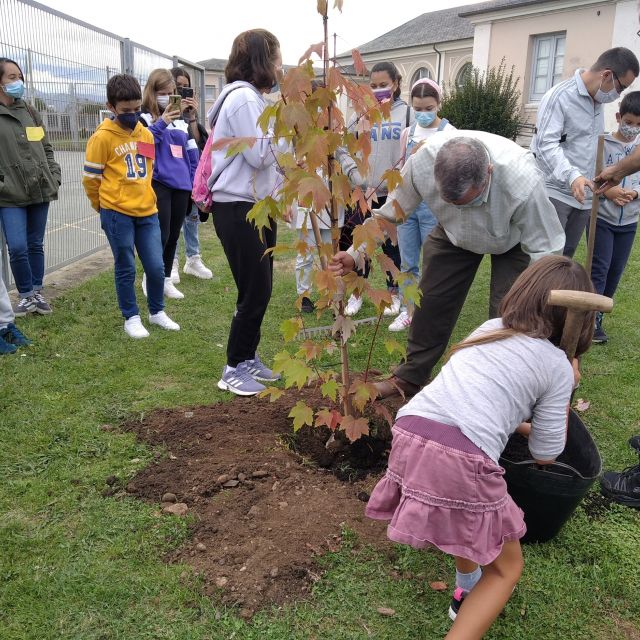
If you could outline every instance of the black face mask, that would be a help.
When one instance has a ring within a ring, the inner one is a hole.
[[[137,123],[142,111],[137,111],[133,113],[116,114],[116,118],[120,124],[124,127],[132,130],[135,129]]]

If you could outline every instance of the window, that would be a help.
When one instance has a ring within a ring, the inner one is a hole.
[[[471,62],[467,62],[461,67],[456,76],[455,81],[455,85],[458,89],[465,83],[470,76],[472,72],[473,67]]]
[[[214,85],[205,85],[205,101],[210,102],[215,101],[217,96],[217,87]]]
[[[431,79],[432,75],[428,68],[424,67],[419,67],[413,75],[411,81],[411,86],[420,79],[427,78]]]
[[[561,80],[563,74],[566,36],[566,32],[553,34],[547,34],[534,37],[533,48],[533,57],[532,76],[530,94],[530,101],[535,102],[540,101],[547,91]]]

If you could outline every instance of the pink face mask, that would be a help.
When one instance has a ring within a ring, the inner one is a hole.
[[[372,90],[375,96],[379,103],[383,102],[386,100],[390,100],[393,94],[392,89],[388,88],[379,88]]]

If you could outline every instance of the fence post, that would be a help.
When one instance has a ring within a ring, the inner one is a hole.
[[[134,59],[133,48],[131,44],[131,40],[128,38],[123,38],[121,42],[122,45],[121,52],[122,73],[134,75]]]

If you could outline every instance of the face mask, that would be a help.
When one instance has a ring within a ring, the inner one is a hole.
[[[427,111],[423,112],[415,112],[415,118],[419,126],[426,128],[430,126],[435,120],[437,115],[435,111]]]
[[[601,81],[600,87],[596,93],[594,97],[594,101],[604,104],[613,102],[619,98],[620,94],[615,88],[615,83],[613,89],[607,92],[602,91],[601,87],[603,81]]]
[[[8,84],[2,86],[3,87],[5,94],[15,99],[18,99],[22,97],[24,92],[24,82],[21,80],[16,80]]]
[[[390,88],[380,88],[378,89],[373,89],[374,94],[379,103],[383,102],[383,101],[391,99],[393,93]]]
[[[621,122],[619,126],[619,134],[626,140],[631,141],[640,134],[640,127],[635,127],[631,125]]]
[[[169,96],[167,95],[158,95],[156,99],[158,105],[162,110],[166,109],[169,104]]]
[[[141,114],[141,111],[136,111],[138,112],[131,113],[116,114],[116,118],[119,123],[125,128],[133,130],[136,126],[139,118]]]

